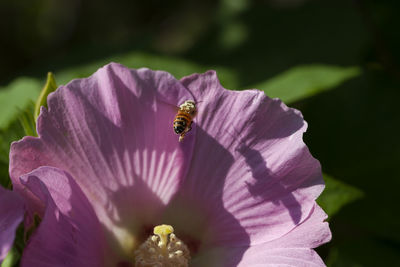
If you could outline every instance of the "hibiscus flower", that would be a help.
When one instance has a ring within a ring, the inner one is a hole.
[[[324,188],[319,162],[312,157],[301,138],[307,126],[299,111],[289,108],[277,99],[270,99],[258,90],[232,91],[223,89],[214,71],[193,75],[177,80],[166,72],[144,69],[132,70],[118,64],[112,63],[100,69],[89,78],[73,80],[50,95],[48,99],[48,109],[43,108],[37,122],[38,137],[26,137],[12,144],[10,155],[10,174],[15,190],[24,200],[26,210],[25,225],[31,226],[34,216],[40,216],[41,222],[30,238],[21,259],[21,266],[214,266],[324,266],[323,262],[313,249],[329,240],[330,233],[325,214],[315,201]],[[172,125],[179,106],[189,100],[196,104],[196,113],[192,124],[183,141],[179,142]]]

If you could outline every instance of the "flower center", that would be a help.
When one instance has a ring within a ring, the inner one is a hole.
[[[190,254],[188,248],[181,240],[177,238],[173,232],[174,230],[172,226],[162,224],[153,228],[154,235],[151,236],[142,244],[138,248],[135,252],[135,266],[146,267],[187,267],[190,258]]]

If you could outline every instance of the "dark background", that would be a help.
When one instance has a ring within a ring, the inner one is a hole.
[[[218,1],[158,0],[139,1],[135,0],[0,0],[0,86],[5,86],[19,76],[29,76],[43,79],[48,71],[59,71],[131,51],[138,51],[154,55],[174,57],[206,66],[218,66],[234,71],[239,89],[259,83],[297,65],[316,63],[344,66],[360,66],[363,74],[331,90],[290,104],[302,111],[309,125],[305,140],[314,156],[320,160],[325,173],[362,191],[363,197],[347,205],[330,218],[333,240],[317,250],[329,266],[400,266],[400,222],[398,193],[400,186],[399,164],[400,160],[399,124],[400,70],[400,1],[394,0],[325,1],[321,0],[222,0]]]

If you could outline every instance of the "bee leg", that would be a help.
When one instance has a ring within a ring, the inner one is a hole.
[[[181,134],[179,138],[179,142],[181,142],[184,138],[186,134],[187,133],[192,129],[191,124],[192,126],[192,122],[191,122],[187,129]]]
[[[185,132],[183,133],[179,136],[179,142],[180,142],[184,139],[185,135]]]

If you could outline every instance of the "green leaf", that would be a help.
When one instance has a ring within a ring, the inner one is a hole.
[[[3,262],[2,261],[1,267],[11,267],[16,266],[17,263],[21,256],[17,249],[13,248],[8,252],[8,253],[6,257]]]
[[[400,260],[398,246],[396,248],[396,243],[392,241],[375,235],[371,233],[367,235],[360,235],[359,228],[353,228],[350,226],[346,231],[347,235],[347,239],[343,239],[343,237],[335,236],[340,242],[335,242],[335,239],[331,244],[331,249],[325,262],[328,267],[355,267],[378,266],[400,266]]]
[[[58,72],[56,72],[56,77],[60,84],[67,84],[71,79],[87,77],[95,72],[99,68],[111,62],[118,62],[130,68],[139,68],[146,67],[155,70],[163,70],[168,72],[175,76],[178,79],[193,73],[202,73],[210,69],[215,69],[222,84],[227,88],[238,88],[238,82],[236,73],[226,68],[217,66],[202,66],[189,61],[178,58],[150,54],[139,52],[131,52],[129,53],[114,56],[88,64],[82,65]]]
[[[35,101],[40,91],[41,85],[39,81],[35,79],[29,78],[18,78],[5,88],[0,88],[0,129],[4,129],[17,117],[18,113],[18,109],[24,109],[28,105],[30,101]]]
[[[354,201],[363,197],[364,193],[360,190],[352,186],[348,185],[325,174],[324,175],[325,185],[326,185],[325,189],[321,195],[317,200],[318,204],[322,207],[329,216],[332,216],[340,210],[344,206]]]
[[[9,154],[10,144],[11,142],[22,138],[25,134],[24,128],[23,128],[18,119],[14,119],[8,127],[4,129],[0,129],[0,162],[4,162],[4,163],[8,164],[9,158]]]
[[[32,101],[24,110],[20,110],[18,117],[20,124],[23,128],[24,130],[25,136],[37,136],[36,127],[36,119],[38,119],[34,117],[35,113],[35,105]]]
[[[310,65],[303,65],[295,67],[283,73],[264,82],[262,82],[250,87],[262,90],[270,97],[277,97],[287,103],[291,103],[314,95],[326,90],[334,88],[338,86],[345,81],[360,75],[361,71],[359,67],[343,67],[315,64]]]
[[[8,172],[9,156],[10,146],[13,141],[16,141],[27,135],[36,136],[36,127],[35,122],[33,116],[34,106],[34,102],[30,101],[27,106],[24,110],[18,109],[16,117],[6,128],[2,129],[0,127],[0,185],[7,188],[11,188],[11,183]]]
[[[34,121],[36,121],[39,115],[41,106],[43,106],[47,108],[47,97],[49,94],[57,89],[57,85],[53,74],[54,73],[48,72],[46,83],[41,92],[35,104],[34,115]]]
[[[4,187],[5,188],[11,189],[12,188],[12,184],[10,178],[9,179],[8,168],[8,163],[0,162],[0,186]]]
[[[10,144],[14,141],[21,139],[22,137],[26,135],[26,131],[22,125],[19,118],[15,118],[6,129],[0,129],[0,185],[7,188],[11,188],[11,183],[8,172],[9,158]],[[33,102],[31,102],[31,112],[33,111]],[[33,113],[29,113],[31,117],[33,121]],[[24,111],[20,111],[19,110],[20,114]],[[21,117],[18,114],[17,117]]]

